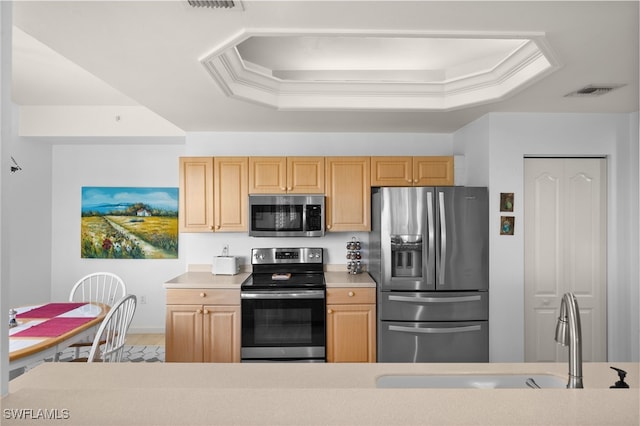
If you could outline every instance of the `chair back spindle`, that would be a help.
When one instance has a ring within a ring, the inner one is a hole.
[[[126,336],[137,306],[137,299],[135,295],[127,295],[118,301],[113,306],[103,321],[96,334],[88,357],[87,362],[120,362],[126,341]]]

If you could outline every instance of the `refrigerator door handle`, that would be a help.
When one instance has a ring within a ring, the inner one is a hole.
[[[427,273],[425,274],[426,280],[427,285],[433,285],[432,274],[429,273],[429,271],[433,271],[432,266],[435,261],[435,233],[434,214],[433,193],[429,190],[426,195],[427,195],[427,211],[428,233],[428,253],[427,257],[426,262]]]
[[[447,231],[444,192],[439,192],[439,201],[440,223],[440,240],[439,263],[438,285],[445,285],[445,268],[446,260],[447,238]]]
[[[458,333],[480,331],[482,326],[478,325],[457,327],[443,328],[433,328],[429,327],[423,328],[408,327],[402,326],[390,325],[388,329],[391,331],[404,332],[408,333],[431,334],[445,334]]]
[[[389,301],[393,301],[415,303],[450,303],[465,302],[480,301],[482,296],[478,295],[473,296],[451,297],[431,297],[409,296],[402,296],[390,295],[388,298]]]

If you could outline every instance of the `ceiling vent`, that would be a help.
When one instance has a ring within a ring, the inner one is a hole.
[[[188,0],[189,5],[195,8],[204,7],[208,8],[229,9],[237,8],[240,2],[237,0],[236,1],[230,0]]]
[[[624,84],[616,84],[612,85],[588,85],[582,88],[568,94],[564,97],[591,97],[603,95],[608,93],[620,87],[624,86]]]

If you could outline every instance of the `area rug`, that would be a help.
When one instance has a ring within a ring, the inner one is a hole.
[[[165,358],[165,347],[163,346],[148,345],[144,346],[138,346],[126,345],[124,348],[122,358],[122,362],[164,362]],[[63,362],[72,360],[75,356],[75,349],[69,348],[60,353],[60,361]],[[80,349],[80,357],[87,357],[89,353],[89,347]]]
[[[126,345],[123,351],[122,362],[164,362],[165,358],[165,347],[161,346],[147,345],[148,346]],[[52,357],[43,361],[40,361],[30,365],[22,369],[15,370],[10,372],[10,380],[15,378],[37,366],[45,362],[53,362]],[[71,348],[68,348],[60,353],[59,362],[67,362],[75,358],[75,349]],[[87,357],[91,348],[88,347],[86,348],[81,348],[79,352],[79,357]]]

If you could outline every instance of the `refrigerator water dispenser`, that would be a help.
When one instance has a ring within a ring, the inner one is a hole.
[[[423,256],[422,252],[423,248],[422,239],[422,235],[391,235],[391,259],[392,263],[391,272],[391,277],[422,277],[422,260]]]

